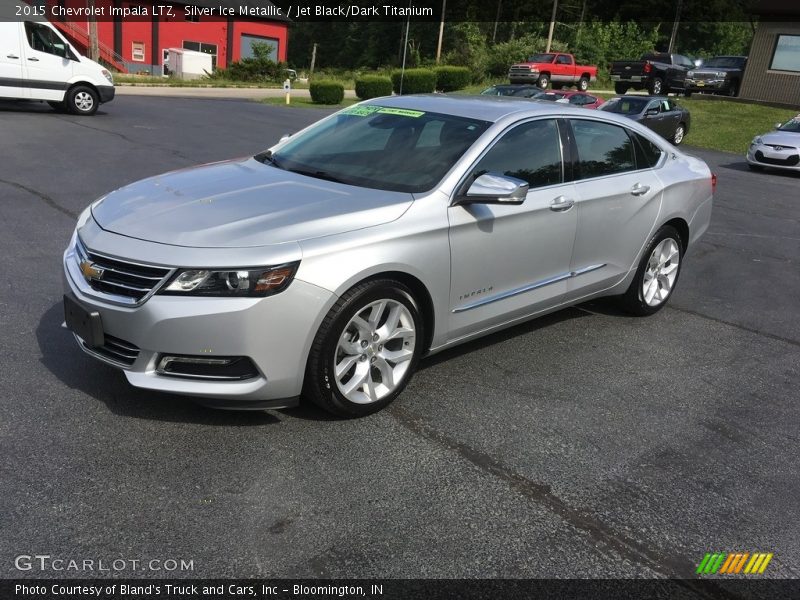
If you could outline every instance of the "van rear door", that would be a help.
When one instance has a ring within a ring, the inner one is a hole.
[[[0,97],[13,98],[24,98],[28,96],[28,91],[23,84],[23,55],[20,47],[21,45],[20,24],[16,22],[0,22]]]
[[[68,47],[64,40],[49,26],[43,23],[26,21],[24,25],[23,42],[22,47],[24,55],[23,67],[30,91],[30,97],[34,99],[57,101],[62,101],[73,73],[73,62],[69,57]]]

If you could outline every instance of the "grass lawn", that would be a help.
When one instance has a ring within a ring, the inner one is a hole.
[[[691,126],[684,143],[688,145],[740,154],[744,154],[750,142],[755,135],[766,133],[774,128],[775,123],[787,121],[798,113],[798,110],[776,108],[721,100],[721,101],[686,98],[677,98],[678,103],[686,107],[691,112]]]
[[[310,98],[292,97],[290,107],[299,108],[339,109],[356,104],[359,100],[355,98],[345,98],[341,104],[333,105],[320,104],[314,103]],[[268,98],[258,101],[264,104],[279,106],[286,106],[285,98],[281,97],[279,98]]]

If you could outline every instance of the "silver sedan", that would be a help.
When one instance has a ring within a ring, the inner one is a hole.
[[[746,155],[746,159],[750,168],[754,170],[761,170],[765,168],[774,168],[800,172],[800,115],[798,115],[785,123],[776,125],[775,130],[755,137],[751,142]]]
[[[195,396],[203,403],[226,408],[274,408],[295,405],[301,395],[340,416],[361,416],[383,409],[404,389],[422,357],[558,309],[601,296],[615,296],[634,315],[651,315],[663,307],[675,289],[686,253],[709,226],[715,179],[705,163],[676,149],[653,132],[623,116],[560,105],[502,98],[432,95],[374,99],[337,112],[255,156],[165,174],[121,188],[96,201],[82,213],[63,259],[65,279],[65,320],[84,353],[120,368],[133,386]]]

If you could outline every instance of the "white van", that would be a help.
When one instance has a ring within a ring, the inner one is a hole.
[[[8,98],[47,101],[54,109],[67,111],[80,115],[93,115],[100,104],[111,101],[115,94],[112,74],[99,64],[79,54],[49,22],[21,22],[0,22],[0,98]]]

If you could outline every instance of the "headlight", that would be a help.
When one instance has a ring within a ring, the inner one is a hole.
[[[719,78],[725,78],[727,73],[725,72],[717,72],[716,75]]]
[[[113,76],[108,70],[104,69],[102,69],[101,73],[113,86]]]
[[[763,143],[763,139],[759,136],[757,136],[751,141],[751,145],[760,145]]]
[[[167,295],[231,297],[263,297],[279,293],[289,286],[296,272],[299,261],[272,267],[235,269],[224,270],[192,269],[179,270],[163,289],[157,293]]]

